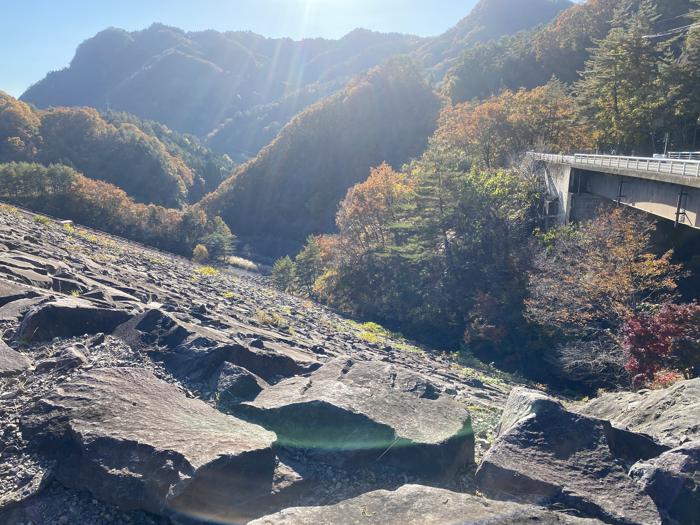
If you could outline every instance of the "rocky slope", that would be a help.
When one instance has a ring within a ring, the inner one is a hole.
[[[595,416],[573,413],[553,398],[527,388],[493,369],[462,367],[456,360],[340,317],[312,303],[273,291],[263,278],[226,269],[216,270],[98,233],[1,206],[0,215],[0,409],[0,524],[132,523],[456,523],[655,523],[678,518],[694,523],[690,509],[697,508],[697,416],[687,416],[673,431],[685,441],[679,448],[664,435],[653,438]],[[654,394],[680,405],[679,391],[691,391],[697,383]]]

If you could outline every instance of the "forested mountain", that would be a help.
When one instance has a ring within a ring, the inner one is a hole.
[[[336,206],[349,187],[365,179],[370,167],[385,161],[397,167],[422,152],[436,124],[441,102],[408,59],[395,59],[355,80],[341,92],[313,106],[295,118],[257,158],[242,166],[213,194],[203,200],[205,208],[220,215],[238,235],[246,237],[269,237],[301,243],[309,234],[333,231]]]
[[[176,130],[205,137],[220,127],[235,126],[237,137],[216,138],[212,144],[228,147],[232,156],[254,156],[292,116],[310,103],[339,88],[350,78],[382,62],[392,56],[410,51],[420,39],[415,37],[358,30],[337,41],[314,39],[295,41],[288,39],[270,39],[248,32],[185,32],[176,28],[155,24],[145,30],[133,32],[110,28],[81,44],[68,68],[51,73],[42,81],[30,88],[21,98],[40,107],[77,105],[130,112],[140,117],[161,122]],[[275,104],[286,107],[282,115],[273,113]],[[248,136],[262,133],[262,138]]]
[[[636,13],[645,0],[589,0],[574,6],[560,14],[553,22],[541,29],[512,36],[467,48],[447,75],[445,81],[445,91],[455,103],[477,98],[482,99],[496,94],[503,89],[531,88],[544,84],[553,76],[566,83],[571,83],[577,80],[597,40],[605,38],[612,27],[622,23]],[[685,16],[689,11],[693,0],[670,0],[652,3],[656,15],[650,29],[657,32],[683,25]]]
[[[464,51],[479,43],[483,43],[548,23],[560,13],[574,4],[569,0],[481,0],[465,18],[445,33],[422,43],[414,53],[416,60],[425,67],[430,69],[436,79],[440,79],[451,65],[458,59]]]
[[[469,16],[448,32],[433,39],[424,39],[408,35],[384,34],[358,28],[339,40],[311,39],[299,41],[265,38],[250,32],[188,32],[158,24],[132,33],[111,27],[81,44],[69,67],[51,73],[27,90],[21,98],[42,108],[53,106],[84,106],[128,112],[142,118],[160,122],[175,130],[196,135],[216,151],[228,153],[236,162],[253,158],[298,113],[315,102],[343,88],[350,79],[397,55],[412,53],[423,68],[434,68],[433,77],[438,82],[447,67],[469,46],[547,22],[568,5],[568,0],[481,0]]]
[[[161,124],[145,122],[128,115],[111,113],[104,116],[92,108],[54,108],[47,110],[35,110],[27,104],[0,91],[0,162],[22,161],[39,162],[45,165],[59,163],[71,166],[91,179],[105,181],[125,190],[135,201],[178,207],[190,201],[199,199],[203,193],[216,187],[234,165],[229,159],[215,155],[200,145],[194,137],[185,137],[171,131]]]

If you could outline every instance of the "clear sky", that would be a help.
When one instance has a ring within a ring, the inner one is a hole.
[[[317,37],[338,38],[357,27],[386,32],[399,32],[430,36],[439,34],[455,24],[470,11],[477,0],[0,0],[0,89],[18,97],[28,86],[44,77],[47,72],[67,66],[80,43],[106,27],[113,26],[131,30],[143,29],[156,21],[188,30],[251,30],[266,36]]]

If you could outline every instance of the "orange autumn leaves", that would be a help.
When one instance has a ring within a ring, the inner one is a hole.
[[[482,102],[467,102],[447,107],[442,114],[436,138],[464,151],[479,165],[490,168],[509,164],[526,149],[535,149],[564,153],[590,146],[590,132],[579,120],[576,104],[562,83],[552,79],[548,84],[529,91],[523,89],[516,92],[506,90],[499,95]]]
[[[388,164],[384,163],[372,169],[369,177],[366,181],[350,188],[336,215],[336,223],[341,234],[349,245],[360,251],[367,251],[378,248],[386,248],[391,241],[390,236],[389,226],[398,219],[398,207],[403,198],[410,193],[412,186],[407,175],[394,171]]]

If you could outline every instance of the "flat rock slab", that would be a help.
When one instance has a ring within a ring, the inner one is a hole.
[[[140,509],[163,515],[178,513],[194,516],[207,516],[228,520],[238,519],[237,507],[270,494],[277,461],[271,447],[276,435],[254,424],[224,415],[201,401],[187,398],[180,390],[143,370],[131,368],[107,368],[88,372],[65,384],[33,407],[22,417],[22,432],[33,448],[42,455],[57,462],[56,474],[59,481],[67,486],[90,491],[99,499],[126,509]]]
[[[403,469],[423,474],[448,474],[474,461],[474,440],[469,413],[466,408],[449,398],[440,395],[426,380],[402,367],[378,361],[357,362],[349,359],[334,359],[308,376],[288,379],[262,391],[254,401],[240,404],[234,412],[277,432],[279,445],[292,449],[297,449],[329,461],[366,461],[397,465]]]
[[[48,289],[52,287],[53,282],[52,278],[44,274],[31,269],[20,268],[12,266],[0,266],[0,273],[9,275],[29,285],[41,288]]]
[[[31,361],[20,353],[14,350],[1,340],[0,341],[0,377],[4,377],[21,374],[31,366]]]
[[[36,290],[28,286],[21,285],[7,280],[1,277],[0,278],[0,307],[17,300],[31,298],[40,295]]]
[[[517,388],[511,392],[501,420],[500,435],[484,457],[476,473],[477,485],[487,496],[545,505],[556,504],[611,523],[649,525],[662,523],[655,504],[637,483],[628,476],[627,463],[661,453],[665,449],[657,445],[648,437],[614,429],[609,422],[569,412],[558,402],[538,392]]]
[[[686,441],[700,439],[700,378],[679,382],[666,389],[644,391],[639,393],[628,392],[616,393],[607,393],[589,402],[578,410],[583,414],[608,420],[636,432],[642,432],[653,436],[664,444],[674,447]]]
[[[367,493],[331,506],[290,508],[254,521],[249,525],[420,525],[489,524],[520,525],[539,524],[543,525],[566,524],[595,525],[603,522],[569,516],[533,506],[507,502],[493,501],[471,495],[452,492],[447,490],[417,485],[406,485],[395,491],[380,490]]]
[[[35,297],[33,298],[25,298],[14,300],[0,307],[0,321],[19,322],[29,310],[47,301],[47,297]]]
[[[46,341],[58,337],[73,337],[87,334],[110,333],[118,326],[132,317],[131,313],[124,310],[99,307],[90,302],[78,298],[66,297],[38,305],[29,310],[23,318],[17,334],[18,338],[25,342]]]

